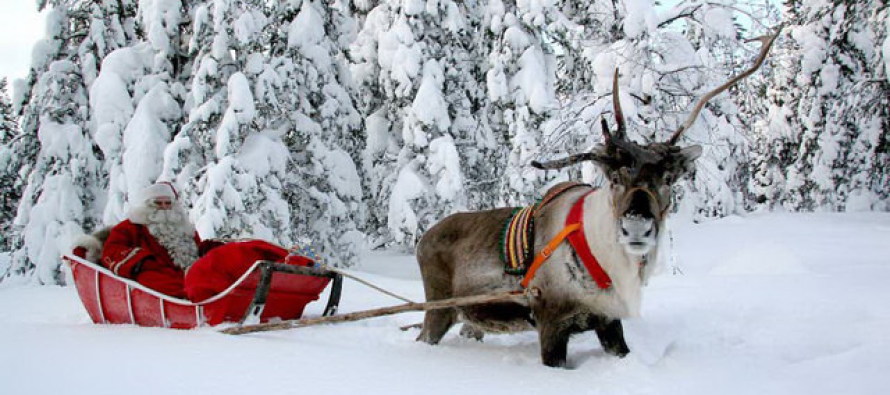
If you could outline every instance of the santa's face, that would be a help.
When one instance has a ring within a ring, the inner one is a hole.
[[[172,209],[173,205],[173,200],[169,198],[165,197],[159,197],[153,199],[149,201],[149,205],[154,208],[158,210],[168,210]]]
[[[178,206],[174,200],[166,197],[160,197],[149,200],[147,204],[150,210],[148,213],[148,219],[150,223],[181,223],[185,218],[185,212]]]

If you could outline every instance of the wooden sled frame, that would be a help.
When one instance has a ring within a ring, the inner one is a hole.
[[[233,299],[243,299],[241,295],[236,295],[236,290],[247,282],[253,273],[258,272],[260,277],[250,303],[241,316],[239,325],[264,321],[275,317],[263,315],[269,297],[273,276],[276,272],[307,276],[327,278],[332,281],[329,297],[322,316],[330,316],[335,314],[338,308],[342,289],[342,275],[326,269],[288,265],[270,261],[258,261],[253,264],[231,285],[220,293],[200,302],[193,302],[163,294],[132,280],[120,277],[104,267],[72,254],[66,254],[61,257],[71,268],[77,290],[83,304],[92,319],[96,323],[118,323],[169,328],[188,329],[209,324],[213,325],[223,322],[216,318],[207,319],[208,310],[218,310],[225,307]],[[117,317],[110,319],[110,304],[103,301],[102,285],[108,283],[118,287],[123,284],[126,304],[126,314],[118,312]],[[147,300],[155,299],[158,304],[150,309],[157,310],[161,317],[147,320],[137,317],[137,310],[142,310],[134,306],[134,299],[138,299],[141,306],[145,306]],[[301,306],[296,306],[297,314],[301,314],[306,302]]]

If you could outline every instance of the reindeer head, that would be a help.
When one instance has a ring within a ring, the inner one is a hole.
[[[557,169],[583,161],[592,161],[598,165],[609,181],[615,217],[618,225],[618,240],[630,255],[643,255],[649,252],[656,244],[659,227],[671,205],[671,186],[694,168],[693,162],[703,153],[700,145],[681,147],[676,144],[682,133],[690,127],[709,100],[751,74],[761,66],[774,40],[778,35],[778,31],[775,35],[758,38],[763,44],[760,53],[753,66],[705,95],[699,100],[686,120],[667,142],[655,142],[642,145],[628,139],[625,130],[624,118],[618,96],[618,70],[616,69],[613,81],[613,103],[617,129],[614,133],[610,132],[607,122],[602,119],[602,128],[605,142],[588,153],[583,153],[544,163],[532,162],[533,166],[540,169]]]

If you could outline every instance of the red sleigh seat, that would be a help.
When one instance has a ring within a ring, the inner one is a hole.
[[[342,278],[337,274],[321,269],[293,268],[267,261],[257,261],[233,284],[218,294],[200,302],[194,302],[165,295],[133,281],[116,275],[108,269],[84,259],[86,249],[79,247],[61,258],[70,266],[78,294],[93,323],[124,324],[133,324],[141,326],[187,329],[205,325],[215,325],[225,322],[243,322],[249,319],[264,322],[274,319],[290,320],[301,318],[305,305],[317,299],[321,293],[333,278],[334,282],[324,316],[335,313],[339,301]],[[262,284],[263,271],[270,280],[267,287]]]

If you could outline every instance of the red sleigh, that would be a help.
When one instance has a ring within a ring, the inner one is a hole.
[[[215,325],[226,322],[265,322],[275,319],[288,320],[300,318],[306,305],[316,300],[329,283],[333,282],[324,316],[333,315],[338,307],[342,283],[341,275],[321,268],[305,267],[281,264],[269,261],[257,261],[236,281],[221,293],[199,302],[193,302],[159,293],[136,282],[116,275],[102,266],[84,259],[85,248],[76,248],[72,254],[66,254],[62,258],[70,267],[78,294],[93,323],[122,324],[134,324],[140,326],[189,329],[205,325]]]

